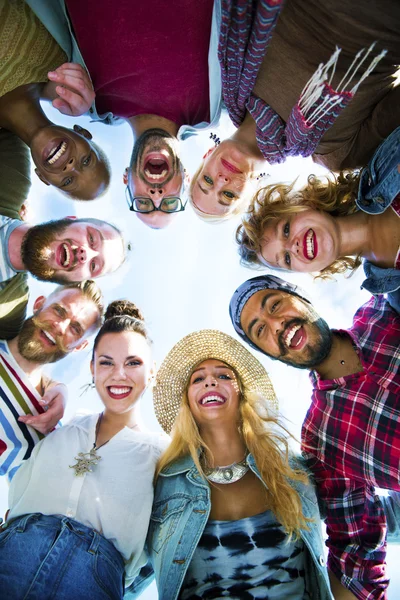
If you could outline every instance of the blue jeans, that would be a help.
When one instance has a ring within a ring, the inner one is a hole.
[[[0,595],[3,599],[14,600],[122,600],[124,592],[124,563],[122,557],[112,544],[97,532],[71,519],[61,516],[46,516],[38,513],[18,517],[10,522],[0,533]]]

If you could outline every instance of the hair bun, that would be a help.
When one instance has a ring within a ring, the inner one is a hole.
[[[105,314],[105,321],[113,317],[118,316],[129,316],[144,321],[144,317],[142,313],[138,307],[132,302],[128,300],[115,300],[110,303],[107,308]]]

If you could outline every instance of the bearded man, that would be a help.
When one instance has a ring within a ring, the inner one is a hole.
[[[313,391],[311,404],[302,427],[302,449],[314,475],[320,498],[326,503],[329,556],[328,560],[333,591],[337,598],[384,599],[388,581],[385,572],[386,536],[396,518],[400,524],[400,345],[400,317],[383,296],[373,297],[356,312],[351,329],[333,331],[314,309],[306,293],[301,288],[276,276],[266,275],[253,278],[243,283],[233,294],[230,304],[230,314],[233,325],[239,336],[255,349],[272,358],[298,368],[309,369]],[[392,491],[393,506],[398,516],[394,519],[388,519],[384,504],[375,491],[376,486]],[[338,581],[350,591],[344,596]]]

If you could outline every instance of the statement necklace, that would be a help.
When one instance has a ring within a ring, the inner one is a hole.
[[[95,435],[95,440],[92,447],[89,452],[79,452],[77,456],[73,459],[77,461],[75,465],[70,465],[69,468],[74,468],[76,476],[81,476],[89,472],[92,472],[92,467],[96,466],[102,457],[97,454],[96,451],[107,444],[111,438],[99,446],[96,445],[99,430],[103,416],[103,411],[99,416],[96,426]],[[132,429],[138,426],[137,425],[133,425]]]
[[[249,471],[249,467],[246,461],[247,455],[240,461],[232,463],[231,465],[225,466],[219,466],[212,469],[204,468],[204,472],[207,479],[213,483],[220,484],[228,484],[236,482],[243,478],[245,474]]]

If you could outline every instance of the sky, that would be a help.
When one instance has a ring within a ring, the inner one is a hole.
[[[248,278],[268,270],[255,271],[240,266],[234,235],[240,219],[233,219],[221,225],[208,224],[200,220],[187,204],[186,210],[176,216],[173,225],[163,230],[152,230],[139,221],[127,207],[122,179],[124,169],[129,163],[132,145],[132,132],[127,124],[113,127],[91,122],[86,117],[74,118],[63,116],[46,104],[45,111],[54,122],[71,128],[75,122],[91,131],[93,138],[108,154],[112,168],[112,183],[104,198],[90,202],[69,201],[55,190],[46,186],[32,173],[33,185],[28,199],[30,220],[35,223],[71,215],[101,218],[117,225],[132,248],[125,262],[117,272],[97,280],[103,291],[107,303],[115,299],[126,298],[134,302],[143,312],[154,343],[154,358],[158,366],[175,343],[190,332],[205,328],[219,329],[237,338],[228,315],[229,300],[236,287]],[[360,289],[364,274],[360,269],[349,280],[340,275],[332,282],[316,282],[307,274],[288,274],[285,278],[303,287],[311,297],[315,308],[332,328],[348,328],[358,307],[368,300],[370,294]],[[311,388],[307,371],[298,370],[273,361],[249,348],[265,366],[273,383],[287,427],[299,439],[302,422],[310,402]],[[90,347],[71,355],[47,370],[54,379],[68,384],[69,399],[63,423],[78,412],[101,412],[102,406],[93,390],[82,394],[82,387],[91,381],[89,366],[91,351]],[[298,177],[297,185],[304,183],[308,174],[324,174],[325,170],[308,159],[292,158],[284,164],[266,167],[266,183],[289,182]],[[181,158],[190,174],[194,173],[203,155],[213,143],[209,138],[210,131],[181,142]],[[389,548],[387,563],[391,581],[388,598],[394,600],[400,597],[400,573],[395,567],[399,564],[400,544]],[[155,431],[160,429],[154,415],[151,394],[148,390],[141,400],[142,417],[146,426]],[[50,294],[53,285],[30,279],[30,309],[36,297]],[[234,130],[225,114],[216,132],[222,140]],[[0,482],[0,514],[4,514],[7,507],[7,485],[3,478]],[[158,596],[153,585],[143,596],[143,600],[155,600]]]

